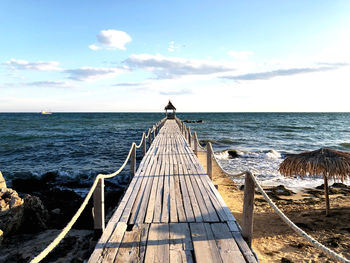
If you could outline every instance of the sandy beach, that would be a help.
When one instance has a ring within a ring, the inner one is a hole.
[[[300,192],[291,194],[290,196],[276,195],[269,195],[279,208],[295,223],[306,232],[324,245],[341,254],[346,258],[350,258],[350,190],[349,189],[333,189],[330,199],[331,205],[331,217],[325,217],[323,191],[316,189],[306,189]],[[303,238],[299,236],[285,224],[264,199],[262,195],[255,194],[254,221],[253,248],[258,256],[260,262],[334,262],[334,260],[325,255],[322,251],[314,247]],[[218,185],[218,190],[241,226],[243,204],[243,192],[236,186],[232,180],[225,175],[217,165],[213,161],[213,180],[214,184]],[[206,156],[205,152],[200,152],[198,158],[206,170]],[[270,187],[265,187],[267,191]]]

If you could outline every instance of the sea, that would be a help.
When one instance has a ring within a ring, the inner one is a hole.
[[[56,175],[59,182],[65,181],[80,182],[79,188],[72,186],[73,190],[83,195],[88,190],[90,185],[97,174],[114,172],[121,166],[127,155],[132,142],[140,143],[142,133],[164,117],[164,113],[54,113],[50,115],[42,115],[38,113],[0,113],[0,170],[10,186],[13,178],[38,177],[48,173]],[[201,143],[212,142],[216,157],[224,168],[231,173],[236,173],[246,170],[253,171],[261,184],[266,186],[283,184],[287,187],[297,190],[307,187],[314,187],[323,183],[323,178],[286,178],[278,172],[279,165],[287,155],[327,147],[342,151],[350,151],[350,113],[177,113],[179,119],[196,121],[201,119],[202,123],[187,123],[192,131],[196,131]],[[130,180],[130,172],[128,166],[121,174],[111,180],[116,187],[124,188]],[[143,158],[140,152],[136,154],[138,163]],[[228,153],[233,149],[238,155],[233,157]],[[243,178],[233,178],[238,184],[243,182]],[[345,184],[350,184],[348,179]]]

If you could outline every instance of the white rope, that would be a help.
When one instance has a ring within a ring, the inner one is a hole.
[[[119,174],[125,167],[129,160],[132,153],[134,147],[137,148],[141,147],[143,141],[147,138],[144,132],[141,141],[139,145],[137,145],[133,142],[131,146],[128,154],[123,164],[118,170],[113,173],[109,174],[98,174],[95,179],[90,189],[83,202],[77,211],[72,218],[68,223],[62,230],[58,236],[38,255],[29,262],[31,263],[37,263],[44,259],[61,241],[67,234],[71,229],[78,219],[87,205],[100,179],[108,179],[113,177]],[[150,129],[149,128],[148,137],[150,133]]]
[[[140,148],[142,146],[145,139],[145,133],[143,133],[141,140],[139,144],[139,145],[134,146],[137,148]]]
[[[332,250],[328,248],[310,236],[305,232],[294,224],[276,205],[269,197],[263,189],[259,184],[253,174],[249,172],[244,172],[249,176],[250,176],[256,185],[258,189],[262,194],[266,200],[274,210],[282,219],[286,224],[290,227],[298,234],[306,239],[312,244],[333,258],[341,262],[348,263],[350,263],[350,260],[347,259],[338,254]]]

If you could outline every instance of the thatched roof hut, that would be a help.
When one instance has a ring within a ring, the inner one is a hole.
[[[350,178],[350,153],[337,151],[332,149],[326,148],[322,148],[318,150],[292,155],[286,158],[281,164],[279,169],[280,173],[286,176],[292,176],[297,175],[301,177],[322,175],[324,179],[324,186],[326,201],[326,215],[329,215],[330,205],[329,206],[328,185],[328,179],[331,178],[331,179],[344,181],[346,178]]]
[[[176,111],[176,109],[170,100],[169,101],[167,105],[167,106],[163,109],[167,111],[168,110],[172,110]]]
[[[169,101],[167,105],[164,109],[166,112],[166,117],[169,119],[174,119],[176,115],[176,109],[174,105],[172,104],[170,100]],[[169,113],[168,110],[172,110],[173,111]]]
[[[292,155],[286,158],[281,164],[279,169],[280,173],[286,176],[292,176],[297,175],[301,177],[309,176],[322,175],[335,180],[339,180],[343,181],[348,177],[350,177],[350,153],[337,151],[332,149],[326,148],[322,148],[314,151],[305,152],[298,154]]]

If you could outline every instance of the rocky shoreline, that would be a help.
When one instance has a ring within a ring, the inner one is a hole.
[[[42,251],[59,233],[63,227],[67,224],[82,203],[83,198],[73,190],[63,189],[61,182],[57,182],[57,178],[54,174],[46,173],[41,178],[33,177],[21,179],[15,179],[11,181],[12,188],[7,188],[6,183],[0,172],[0,262],[27,262]],[[96,241],[93,238],[92,199],[65,239],[47,257],[43,262],[82,262],[89,257]],[[107,218],[111,215],[123,192],[120,188],[111,183],[107,183],[108,190],[105,194],[105,205]],[[81,188],[78,182],[65,182],[64,184],[68,183],[71,188]]]

